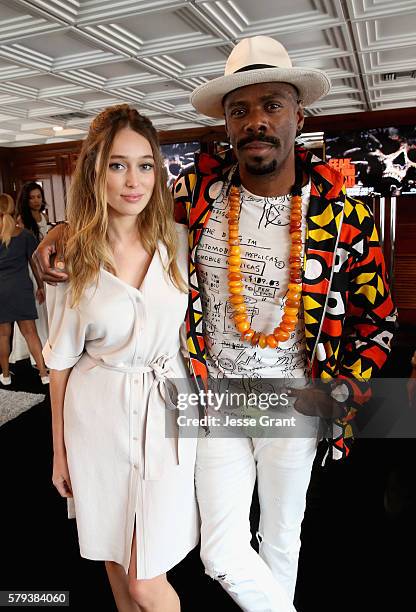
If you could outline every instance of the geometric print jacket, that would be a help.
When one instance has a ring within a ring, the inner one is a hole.
[[[349,391],[345,416],[334,421],[327,437],[334,459],[347,457],[354,438],[355,425],[354,416],[370,397],[368,380],[377,374],[387,359],[395,326],[396,312],[389,290],[385,264],[372,213],[365,204],[347,196],[341,174],[303,148],[296,146],[295,153],[311,183],[310,201],[308,210],[302,284],[302,298],[304,311],[307,361],[313,376],[325,382],[342,378]],[[196,156],[195,166],[178,177],[173,187],[176,221],[189,227],[189,300],[186,322],[187,341],[191,373],[202,388],[207,376],[206,356],[202,320],[202,307],[195,262],[196,249],[210,216],[213,204],[224,183],[237,165],[231,150],[222,156],[213,156],[203,153]]]

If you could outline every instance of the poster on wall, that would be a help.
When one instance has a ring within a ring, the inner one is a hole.
[[[325,133],[325,152],[328,163],[343,174],[346,180],[347,193],[352,196],[362,196],[366,195],[383,196],[416,195],[416,126],[402,126],[396,127],[378,128],[340,133]]]
[[[178,143],[161,145],[161,151],[164,159],[165,165],[168,175],[168,185],[170,186],[182,171],[193,165],[194,161],[194,156],[196,152],[199,152],[200,146],[200,142],[184,142],[182,143]]]

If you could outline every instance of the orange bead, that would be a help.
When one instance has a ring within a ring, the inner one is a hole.
[[[298,313],[298,308],[290,307],[285,307],[285,314],[292,316],[296,316]]]
[[[289,324],[293,324],[296,325],[297,321],[297,317],[284,314],[282,318],[282,322]]]
[[[239,273],[240,271],[240,267],[238,266],[229,266],[228,269],[231,274],[231,272],[235,272]]]
[[[238,220],[239,215],[238,210],[232,209],[227,213],[227,216],[230,221],[233,220]]]
[[[290,336],[289,332],[285,331],[279,327],[275,329],[273,333],[276,338],[276,340],[281,341],[283,342],[287,340]]]
[[[257,332],[255,332],[251,339],[251,343],[253,346],[257,346],[259,340],[260,334]]]
[[[230,302],[235,305],[239,304],[244,303],[244,296],[240,295],[232,295],[230,298]]]
[[[268,334],[266,338],[267,343],[270,348],[275,348],[278,346],[278,342],[275,337],[271,334]]]
[[[237,304],[235,305],[234,306],[234,313],[238,314],[240,313],[244,313],[246,312],[246,308],[245,304]]]
[[[266,348],[267,344],[266,336],[264,333],[260,333],[258,343],[259,347],[262,349]]]
[[[296,230],[301,228],[301,222],[299,221],[291,221],[290,224],[289,231],[291,231]]]
[[[289,290],[287,297],[288,300],[295,300],[300,301],[301,295],[301,293],[296,291],[291,291]]]
[[[288,285],[288,289],[291,291],[297,291],[301,292],[302,290],[302,286],[301,284],[293,283],[289,283]]]
[[[241,313],[243,314],[237,314],[233,316],[234,321],[237,323],[239,323],[247,320],[247,314],[245,313]]]
[[[237,239],[239,236],[239,231],[237,230],[230,230],[229,233],[229,238],[233,239]]]
[[[239,295],[243,293],[244,289],[243,287],[230,287],[229,289],[229,293],[233,295]]]
[[[251,341],[251,338],[254,336],[255,332],[254,330],[250,328],[241,335],[241,339],[244,341]]]
[[[239,239],[237,238],[229,238],[228,242],[230,246],[238,246],[240,243]]]
[[[291,233],[292,242],[294,242],[296,240],[301,240],[301,232],[297,231]]]
[[[232,266],[239,266],[241,262],[241,260],[240,256],[229,256],[228,259],[228,263]]]
[[[236,324],[237,329],[242,333],[250,329],[250,324],[247,320]]]
[[[231,272],[233,273],[229,273],[228,276],[229,281],[234,281],[243,279],[242,278],[242,273],[238,272]]]
[[[289,308],[294,308],[299,309],[300,305],[300,301],[298,300],[287,300],[285,305]]]
[[[243,287],[243,282],[242,284],[241,280],[229,280],[229,282],[228,283],[230,288],[233,287]]]
[[[290,251],[290,256],[300,256],[300,255],[302,248],[302,244],[295,244],[291,246]]]
[[[229,220],[229,231],[238,231],[239,227],[237,223],[236,224],[234,220]]]
[[[299,195],[295,195],[291,197],[291,202],[294,203],[301,203],[302,201],[302,197]]]
[[[240,255],[241,251],[240,246],[231,246],[229,250],[230,255]]]
[[[280,324],[280,327],[281,329],[290,333],[295,330],[295,326],[294,324],[290,324],[282,321]]]

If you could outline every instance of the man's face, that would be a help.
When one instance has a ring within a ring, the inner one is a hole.
[[[294,143],[297,131],[303,124],[303,111],[297,100],[297,90],[287,83],[271,82],[251,85],[234,90],[225,97],[224,107],[227,133],[240,165],[244,167],[245,171],[253,175],[263,175],[278,172],[289,156],[293,154]]]

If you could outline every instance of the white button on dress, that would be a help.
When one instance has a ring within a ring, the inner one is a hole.
[[[73,493],[81,555],[89,559],[114,561],[122,565],[127,573],[130,562],[132,535],[136,528],[137,556],[137,578],[148,579],[166,572],[180,561],[199,541],[199,524],[194,485],[194,468],[197,438],[165,437],[166,418],[173,425],[176,413],[165,399],[167,395],[167,378],[186,380],[187,372],[180,350],[180,328],[185,318],[188,296],[173,285],[163,268],[167,250],[161,245],[152,260],[140,291],[102,269],[96,286],[89,286],[76,309],[70,308],[68,284],[46,287],[50,334],[43,352],[48,367],[57,370],[72,368],[65,395],[64,416],[65,443]],[[187,279],[187,230],[178,224],[178,263],[183,279]]]

